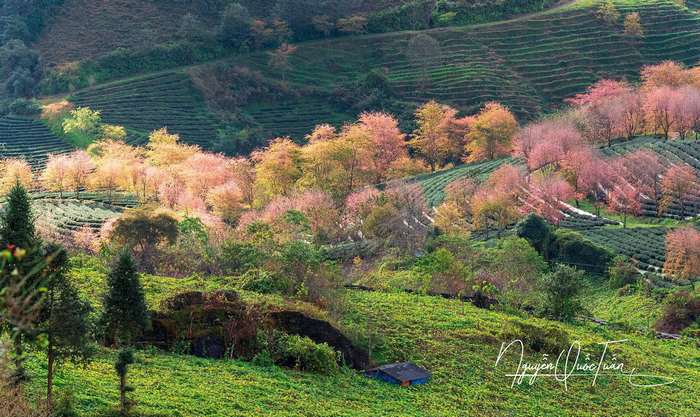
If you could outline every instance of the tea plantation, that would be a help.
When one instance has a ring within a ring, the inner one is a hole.
[[[517,323],[524,321],[515,316],[476,308],[458,301],[419,295],[349,291],[344,294],[346,309],[338,318],[337,325],[348,334],[373,334],[374,356],[379,363],[400,360],[411,360],[429,369],[434,375],[429,384],[405,389],[366,378],[355,371],[343,370],[336,374],[324,375],[292,371],[274,366],[257,366],[243,361],[202,359],[154,350],[140,351],[129,375],[137,412],[143,415],[176,416],[250,415],[359,416],[397,415],[406,416],[504,415],[507,410],[518,415],[550,415],[595,416],[625,415],[627,410],[634,409],[639,416],[665,415],[692,415],[697,409],[696,393],[700,388],[700,370],[686,365],[700,360],[697,349],[685,342],[657,340],[646,336],[624,334],[590,324],[566,325],[534,318],[527,318],[528,326],[566,335],[552,342],[568,349],[565,339],[581,341],[585,352],[596,352],[592,344],[608,340],[631,339],[613,350],[620,361],[642,373],[673,377],[676,381],[669,385],[646,389],[631,386],[626,377],[601,376],[593,388],[590,378],[570,378],[568,389],[551,379],[539,378],[532,387],[526,383],[510,388],[512,378],[505,375],[517,366],[516,355],[508,356],[505,366],[494,367],[500,343],[520,336]],[[94,362],[86,367],[66,365],[58,372],[57,385],[60,390],[72,389],[77,410],[87,416],[98,416],[118,402],[118,384],[113,367],[114,353],[103,349]],[[223,284],[200,278],[178,279],[144,276],[147,297],[152,306],[165,294],[189,288],[203,288]],[[104,274],[82,261],[75,265],[72,275],[82,291],[97,303],[104,287]],[[29,363],[33,378],[32,394],[41,395],[46,359],[37,353]],[[526,360],[540,360],[543,352],[527,351]],[[242,292],[243,298],[262,296]]]
[[[172,133],[179,134],[183,142],[200,145],[206,147],[216,138],[218,122],[217,118],[207,110],[201,95],[194,87],[189,77],[185,73],[171,72],[142,77],[125,81],[106,84],[80,91],[72,95],[70,100],[77,105],[84,106],[100,111],[104,122],[125,126],[129,133],[130,142],[142,143],[151,131],[165,127]]]
[[[70,152],[72,150],[71,146],[54,135],[43,123],[33,120],[14,117],[5,117],[0,119],[0,158],[16,158],[23,159],[30,163],[34,168],[40,168],[44,166],[49,154],[58,154]]]

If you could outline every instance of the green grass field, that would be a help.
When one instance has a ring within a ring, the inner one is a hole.
[[[428,368],[434,376],[426,386],[403,388],[367,379],[355,371],[346,370],[327,376],[293,371],[277,367],[263,367],[244,362],[202,359],[149,350],[140,352],[130,374],[130,382],[135,388],[134,398],[140,415],[157,416],[439,416],[473,415],[488,416],[518,415],[523,416],[606,416],[635,414],[641,416],[691,416],[700,405],[696,394],[700,388],[700,352],[688,342],[658,340],[638,334],[625,334],[592,324],[565,325],[529,317],[528,323],[540,327],[553,326],[567,333],[570,341],[581,341],[585,350],[592,352],[590,345],[609,340],[630,339],[624,344],[611,350],[619,360],[641,372],[675,378],[674,384],[652,388],[631,387],[625,377],[601,376],[593,388],[590,379],[570,379],[567,392],[560,383],[540,378],[533,386],[525,384],[511,388],[511,379],[505,375],[515,364],[515,356],[507,358],[507,368],[493,367],[501,342],[514,336],[502,332],[517,317],[476,308],[462,302],[435,297],[394,293],[375,293],[347,290],[344,296],[344,310],[337,322],[350,334],[368,330],[374,335],[373,356],[379,362],[410,360]],[[67,365],[59,371],[57,381],[59,391],[72,390],[80,415],[96,416],[118,403],[117,382],[113,368],[114,352],[102,349],[95,361],[85,368]],[[168,294],[191,288],[216,288],[226,284],[218,280],[205,278],[173,279],[144,276],[149,304],[153,305]],[[95,300],[99,299],[105,276],[88,259],[73,265],[81,271],[73,275],[84,294]],[[37,353],[29,363],[34,380],[30,390],[33,395],[41,395],[45,367],[43,357]],[[530,360],[541,360],[541,354],[532,352],[526,355]],[[243,293],[244,298],[256,299],[260,296]]]

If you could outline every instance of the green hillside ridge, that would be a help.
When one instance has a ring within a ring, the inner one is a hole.
[[[347,331],[369,329],[375,335],[373,353],[379,363],[408,359],[428,368],[434,376],[428,385],[405,389],[368,379],[354,371],[344,370],[337,374],[327,376],[256,365],[241,361],[201,359],[152,350],[140,351],[130,374],[130,382],[135,388],[136,411],[144,415],[175,416],[249,415],[424,416],[484,415],[497,417],[507,411],[523,415],[551,415],[596,416],[624,415],[631,409],[639,415],[692,415],[697,409],[698,369],[687,365],[700,360],[697,349],[683,341],[663,341],[644,336],[624,334],[591,324],[567,325],[534,318],[527,319],[531,326],[563,330],[571,341],[581,341],[586,351],[598,352],[590,345],[607,340],[631,339],[614,350],[618,360],[645,373],[674,377],[675,383],[666,386],[644,389],[632,387],[623,377],[600,377],[595,387],[590,387],[591,379],[571,379],[567,392],[562,384],[540,378],[535,384],[510,387],[511,379],[505,375],[509,368],[493,368],[501,342],[518,336],[509,323],[520,321],[518,317],[476,308],[458,301],[437,297],[392,293],[347,291],[344,296],[345,310],[338,319],[339,326]],[[102,350],[94,363],[85,367],[65,365],[57,377],[57,387],[65,389],[74,388],[75,405],[81,415],[96,416],[116,403],[118,393],[113,367],[114,352]],[[221,288],[222,281],[210,278],[178,279],[144,276],[147,298],[152,306],[169,294],[193,288]],[[89,263],[74,264],[73,280],[95,305],[100,297],[104,276],[90,269]],[[30,364],[34,382],[30,391],[41,396],[41,379],[45,374],[42,355],[35,355]],[[541,360],[542,353],[530,352],[526,357],[531,360]],[[243,292],[243,298],[255,299],[261,296]],[[515,355],[507,360],[508,367],[515,366]]]
[[[230,2],[222,0],[167,1],[163,0],[118,0],[107,2],[96,2],[81,0],[65,0],[55,13],[36,44],[49,67],[64,67],[83,60],[95,58],[119,49],[142,49],[181,40],[180,31],[183,15],[192,14],[200,23],[199,30],[212,36],[219,22],[223,11]],[[557,4],[556,0],[491,0],[487,2],[464,0],[457,2],[437,0],[239,0],[240,4],[247,8],[253,17],[261,19],[282,18],[294,32],[294,41],[323,36],[313,25],[313,17],[324,17],[334,25],[339,19],[362,15],[366,20],[366,30],[370,32],[387,32],[410,29],[424,29],[435,26],[460,25],[495,21],[527,13],[537,12]],[[338,30],[333,30],[331,35],[339,35]]]
[[[233,129],[257,129],[260,140],[287,134],[300,139],[325,117],[330,122],[340,123],[365,110],[378,107],[396,113],[407,122],[414,107],[432,98],[452,105],[467,113],[474,112],[487,101],[500,101],[508,106],[524,121],[557,108],[564,99],[582,91],[597,80],[604,77],[634,79],[643,65],[670,59],[691,65],[700,60],[700,15],[671,1],[624,0],[615,3],[622,14],[639,11],[646,36],[637,42],[624,36],[621,22],[611,27],[596,16],[598,3],[584,0],[535,15],[510,21],[461,28],[457,27],[423,31],[347,37],[299,43],[286,69],[270,68],[268,52],[262,51],[217,61],[216,65],[204,65],[196,71],[198,80],[213,80],[217,71],[241,66],[260,72],[262,85],[284,84],[286,91],[272,91],[273,95],[255,95],[231,106],[222,106],[214,100],[208,100],[209,107],[216,113],[222,113]],[[440,43],[440,55],[426,58],[425,64],[409,60],[406,53],[408,42],[418,34],[428,34]],[[180,113],[191,111],[189,102],[178,112],[181,101],[153,92],[138,77],[124,80],[120,88],[134,92],[144,88],[144,94],[169,104],[169,119],[177,119]],[[389,90],[369,100],[363,91],[365,79],[372,70],[385,78]],[[109,67],[93,67],[98,82],[121,73],[110,69],[119,60],[106,62]],[[99,107],[105,100],[78,92],[80,104]],[[112,122],[128,126],[143,124],[121,113]],[[160,65],[156,59],[148,68],[167,69],[167,60]],[[122,76],[133,75],[128,69]],[[234,81],[229,88],[236,90]],[[79,76],[89,78],[88,73]]]

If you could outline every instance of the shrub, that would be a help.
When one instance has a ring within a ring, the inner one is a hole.
[[[564,265],[558,265],[555,271],[544,276],[542,281],[542,285],[545,296],[545,313],[550,316],[558,320],[567,321],[573,319],[582,309],[578,296],[583,286],[583,281],[584,273],[576,268]]]
[[[256,246],[250,243],[233,240],[226,240],[221,247],[219,257],[219,264],[221,269],[224,274],[228,274],[235,275],[242,274],[253,268],[260,266],[265,258],[265,254],[260,251]]]
[[[8,108],[9,113],[20,116],[35,116],[41,113],[42,109],[40,104],[35,100],[21,99],[21,98],[13,101],[9,103]]]
[[[536,324],[513,320],[508,322],[500,334],[502,341],[506,343],[518,339],[522,341],[526,349],[536,352],[544,352],[552,354],[559,354],[562,350],[566,350],[570,345],[568,333],[557,326],[552,324]]]
[[[318,344],[309,338],[296,335],[288,335],[274,329],[267,339],[263,343],[267,352],[274,362],[280,364],[289,366],[301,370],[322,373],[331,373],[339,370],[340,354],[325,343]],[[261,356],[260,361],[265,360]]]
[[[253,291],[265,294],[270,294],[274,293],[283,294],[287,294],[290,289],[290,283],[283,279],[274,275],[263,269],[250,269],[241,278],[241,288],[245,290]]]
[[[551,255],[551,259],[583,269],[593,273],[604,274],[607,270],[613,255],[609,250],[592,242],[576,232],[562,229],[558,229],[554,234],[554,241],[552,245]]]
[[[614,258],[608,271],[610,287],[615,289],[624,287],[637,282],[640,276],[640,274],[635,266],[630,259],[624,256],[618,256]]]
[[[656,324],[655,328],[660,331],[676,333],[695,324],[700,326],[700,294],[686,291],[679,291],[669,295],[666,300],[663,316]]]
[[[530,214],[521,220],[516,226],[516,230],[518,237],[525,238],[540,254],[546,258],[548,257],[548,250],[553,239],[552,232],[550,227],[543,218],[534,214]]]

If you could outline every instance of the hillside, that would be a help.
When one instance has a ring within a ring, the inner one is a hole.
[[[37,121],[15,117],[5,117],[0,120],[0,158],[17,158],[26,160],[36,168],[43,167],[49,154],[57,154],[70,152],[72,147],[53,134],[44,124]]]
[[[558,107],[564,99],[582,91],[590,84],[603,77],[635,79],[641,66],[667,59],[693,65],[700,57],[700,15],[669,1],[621,1],[617,3],[620,13],[639,11],[646,36],[640,40],[632,40],[623,34],[621,23],[611,26],[596,17],[597,3],[582,0],[546,12],[504,22],[466,27],[443,28],[424,31],[348,37],[298,43],[285,68],[274,68],[269,65],[269,53],[264,51],[238,56],[187,70],[184,74],[194,76],[212,111],[221,115],[232,130],[252,129],[260,142],[274,136],[289,135],[299,140],[318,123],[324,121],[339,124],[366,109],[383,108],[399,115],[406,123],[417,104],[433,99],[455,106],[465,112],[473,112],[486,102],[494,100],[506,103],[523,121]],[[205,59],[207,54],[200,56],[186,50],[168,49],[158,54],[117,57],[83,64],[68,79],[101,81],[117,76],[126,77],[139,72],[129,63],[137,60],[152,71],[183,63],[182,59]],[[135,108],[149,106],[149,100],[142,100],[139,94],[170,108],[149,122],[153,126],[191,111],[191,103],[169,98],[168,90],[151,92],[147,76],[123,80],[120,89],[133,92],[129,104]],[[408,58],[408,43],[419,34],[431,36],[440,46],[424,58]],[[111,121],[140,130],[149,116],[132,117],[127,113],[115,114]],[[105,107],[104,100],[94,94],[80,91],[75,97],[80,104]],[[239,71],[247,71],[249,75],[241,76]],[[232,100],[219,100],[230,95]],[[162,75],[167,78],[183,75]]]
[[[613,349],[619,361],[642,372],[675,378],[673,385],[644,389],[630,386],[625,377],[601,377],[593,388],[588,378],[570,379],[568,391],[559,383],[541,378],[532,386],[524,384],[510,389],[511,379],[505,375],[509,369],[505,367],[493,368],[502,339],[517,337],[517,317],[476,308],[462,302],[427,296],[347,291],[344,298],[347,308],[338,320],[340,327],[347,330],[372,329],[375,357],[378,361],[411,360],[430,369],[434,377],[428,385],[405,389],[368,379],[348,369],[332,376],[290,371],[274,366],[258,366],[240,361],[202,359],[151,350],[140,351],[130,375],[138,411],[144,415],[233,416],[261,415],[350,416],[444,416],[465,415],[499,416],[506,412],[528,415],[605,416],[626,414],[633,409],[638,416],[664,415],[692,415],[697,408],[698,370],[686,365],[700,358],[695,348],[678,341],[660,341],[645,336],[624,334],[590,324],[565,325],[538,319],[528,319],[529,325],[555,333],[560,329],[570,341],[579,340],[587,351],[595,351],[591,344],[606,340],[631,339],[628,343]],[[77,410],[87,416],[97,416],[117,401],[116,380],[112,367],[113,352],[102,350],[94,363],[85,368],[67,365],[56,381],[60,387],[81,387],[74,392]],[[153,303],[179,290],[217,286],[212,280],[178,279],[146,276],[144,280],[148,299]],[[76,270],[75,281],[95,304],[100,299],[101,276]],[[31,391],[40,394],[40,379],[45,373],[41,356],[36,356],[30,365],[36,382]],[[539,360],[544,352],[530,351],[525,359]],[[514,355],[507,360],[507,367],[516,366]],[[243,292],[245,298],[261,296]],[[653,410],[646,406],[651,400],[655,405]]]
[[[64,67],[75,62],[100,56],[120,48],[133,49],[146,49],[157,45],[183,40],[180,31],[184,16],[190,14],[195,17],[200,32],[212,38],[228,1],[219,0],[172,1],[156,0],[127,0],[105,1],[65,0],[36,44],[49,67]],[[466,0],[458,2],[439,2],[432,0],[242,0],[238,2],[247,9],[252,17],[259,19],[283,19],[293,32],[293,39],[297,41],[324,36],[314,25],[313,18],[320,17],[334,25],[340,19],[361,15],[369,32],[387,32],[411,29],[424,29],[437,26],[470,24],[498,20],[527,13],[540,11],[555,4],[555,0],[496,0],[485,2]],[[332,30],[334,35],[342,34],[340,30]]]

